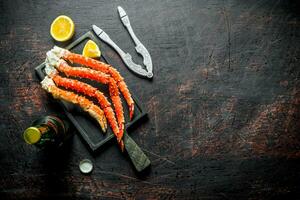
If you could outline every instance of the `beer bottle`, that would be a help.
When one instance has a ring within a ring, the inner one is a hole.
[[[23,136],[26,143],[34,145],[40,148],[56,147],[60,147],[65,142],[72,136],[72,132],[70,130],[70,123],[61,117],[56,116],[52,115],[47,115],[49,116],[42,117],[34,121],[31,126],[24,131]]]

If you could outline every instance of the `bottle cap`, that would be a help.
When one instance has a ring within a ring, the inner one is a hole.
[[[86,174],[90,173],[93,169],[93,165],[91,161],[92,160],[86,159],[82,159],[84,160],[81,160],[79,164],[79,168],[82,173]]]
[[[23,134],[24,140],[29,144],[33,144],[37,143],[40,139],[41,137],[41,133],[39,129],[35,127],[30,127],[26,129]]]

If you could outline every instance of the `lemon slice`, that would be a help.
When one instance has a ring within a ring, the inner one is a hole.
[[[69,16],[62,15],[60,16],[59,16],[53,21],[51,25],[50,32],[51,36],[57,41],[59,41],[61,42],[69,40],[74,34],[75,27],[74,23],[71,18],[67,17]]]
[[[101,50],[100,52],[99,48],[95,42],[91,40],[88,40],[83,49],[82,55],[86,57],[95,58],[99,58],[101,55]]]

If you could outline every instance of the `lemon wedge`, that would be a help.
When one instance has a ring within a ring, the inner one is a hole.
[[[57,41],[59,41],[61,42],[69,40],[74,34],[75,27],[74,23],[70,17],[64,15],[60,15],[62,16],[59,16],[53,21],[51,25],[50,32],[51,36]]]
[[[86,57],[95,58],[99,58],[101,55],[101,50],[100,52],[99,48],[95,42],[91,40],[88,40],[83,49],[82,55]]]

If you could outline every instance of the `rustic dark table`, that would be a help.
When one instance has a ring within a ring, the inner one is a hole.
[[[240,1],[235,0],[141,1],[70,1],[7,1],[0,1],[0,142],[0,199],[133,199],[300,199],[300,181],[300,137],[299,133],[300,125],[299,106],[300,100],[300,33],[299,2],[291,0],[282,1],[278,0]],[[113,143],[97,154],[92,154],[79,136],[75,135],[70,144],[59,153],[54,154],[46,153],[26,144],[22,138],[22,132],[36,118],[51,113],[62,113],[61,109],[40,87],[34,68],[44,60],[45,54],[55,43],[49,35],[49,26],[56,16],[63,14],[70,16],[76,24],[76,38],[91,29],[91,24],[95,23],[101,27],[126,51],[132,54],[136,62],[143,61],[136,55],[132,40],[120,21],[116,9],[119,4],[125,9],[130,18],[134,31],[151,53],[154,69],[154,79],[150,81],[141,79],[130,73],[113,50],[103,43],[101,48],[125,78],[130,89],[137,95],[149,114],[149,120],[132,131],[131,135],[142,148],[152,161],[152,168],[143,174],[137,174],[130,163],[119,151],[117,145]],[[82,158],[90,158],[94,163],[94,171],[88,177],[79,173],[78,164]]]

